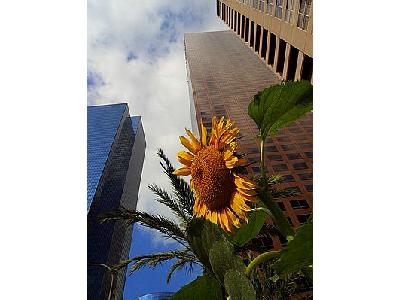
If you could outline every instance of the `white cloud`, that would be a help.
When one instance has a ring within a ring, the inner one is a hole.
[[[172,215],[168,209],[154,201],[152,193],[147,188],[147,184],[156,183],[162,187],[169,188],[167,178],[162,172],[156,152],[158,148],[162,148],[170,159],[177,165],[175,153],[182,148],[179,143],[178,136],[184,134],[184,127],[190,127],[189,99],[183,43],[183,33],[188,32],[222,30],[228,29],[218,18],[215,13],[215,1],[186,1],[182,0],[170,1],[140,1],[134,0],[94,1],[88,0],[88,69],[101,78],[102,84],[91,89],[88,96],[89,104],[100,104],[118,102],[128,102],[131,114],[141,115],[147,141],[146,156],[142,174],[142,180],[139,195],[138,209],[162,214],[171,217]],[[128,59],[129,53],[133,59]]]

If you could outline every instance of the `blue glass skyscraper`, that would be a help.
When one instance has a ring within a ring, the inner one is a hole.
[[[128,104],[122,103],[99,106],[89,106],[87,112],[88,131],[87,162],[87,248],[88,271],[87,275],[88,299],[107,299],[112,290],[113,299],[122,299],[125,276],[125,269],[118,272],[113,276],[113,283],[110,274],[106,267],[115,264],[128,258],[130,248],[132,232],[132,226],[128,226],[121,221],[98,224],[98,214],[114,210],[121,206],[130,209],[136,209],[146,143],[140,117],[130,117]]]

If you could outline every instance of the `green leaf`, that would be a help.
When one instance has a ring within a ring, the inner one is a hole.
[[[208,299],[223,300],[223,293],[221,287],[216,279],[210,276],[205,275],[200,277],[188,284],[184,286],[177,292],[172,296],[171,300],[201,300]]]
[[[201,262],[208,270],[212,270],[209,260],[209,252],[213,245],[217,241],[226,241],[224,234],[218,226],[202,218],[194,218],[189,224],[187,230],[187,235],[188,241],[190,245],[194,252]]]
[[[245,265],[240,257],[236,256],[234,253],[234,248],[232,244],[226,241],[216,241],[213,245],[209,253],[209,257],[213,272],[223,283],[224,277],[228,270],[233,269],[237,270],[242,273],[245,272]]]
[[[264,224],[267,217],[267,215],[265,211],[253,211],[249,213],[248,223],[244,223],[237,232],[233,239],[233,243],[238,246],[242,246],[246,244],[247,242],[256,237]]]
[[[277,272],[278,274],[295,272],[303,269],[310,270],[312,269],[313,259],[313,226],[312,221],[301,226],[297,231],[293,239],[288,244],[287,248],[283,250],[280,259],[272,266]]]
[[[260,130],[261,137],[264,141],[267,136],[275,134],[278,130],[296,120],[313,109],[313,87],[309,81],[288,81],[280,84],[271,86],[256,94],[253,98],[248,107],[248,114],[255,122]]]
[[[249,279],[245,275],[244,273],[234,269],[230,269],[226,274],[224,279],[224,283],[226,290],[229,295],[231,300],[256,300],[256,293]]]

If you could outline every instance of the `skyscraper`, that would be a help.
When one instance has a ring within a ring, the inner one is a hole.
[[[87,111],[88,131],[87,162],[87,250],[88,270],[87,275],[88,299],[107,299],[112,289],[115,299],[121,299],[125,280],[125,270],[121,270],[112,276],[106,267],[115,264],[128,258],[131,242],[132,228],[121,221],[98,224],[98,214],[114,210],[121,206],[134,210],[136,207],[145,152],[145,138],[140,116],[130,117],[128,105],[124,103],[99,106],[90,106]]]
[[[290,80],[312,80],[313,74],[313,8],[312,0],[216,0],[217,8],[217,14],[245,44],[249,46],[268,67],[276,74],[279,79]]]
[[[254,52],[251,48],[247,47],[233,31],[217,31],[219,32],[196,33],[185,34],[185,51],[191,101],[192,126],[195,131],[200,125],[200,120],[210,131],[212,115],[224,116],[232,119],[240,130],[241,137],[238,141],[239,151],[247,154],[247,158],[250,163],[255,163],[259,160],[260,150],[256,138],[258,131],[256,125],[247,113],[248,104],[256,93],[270,85],[279,83],[280,79]],[[293,187],[299,192],[300,196],[283,199],[277,202],[295,228],[308,219],[312,205],[312,113],[308,114],[290,126],[282,129],[273,137],[267,139],[265,146],[267,157],[266,167],[269,174],[283,174],[284,182],[280,187]],[[273,239],[268,238],[265,247],[279,248],[281,243],[285,243],[285,240]],[[258,175],[260,171],[259,164],[253,164],[247,168],[249,175]]]

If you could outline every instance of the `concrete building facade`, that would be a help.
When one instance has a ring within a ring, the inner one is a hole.
[[[312,0],[217,0],[217,15],[228,25],[230,29],[242,39],[246,45],[250,47],[258,56],[277,76],[279,79],[288,80],[298,80],[303,79],[312,81],[313,75],[313,8]]]
[[[126,103],[88,107],[88,146],[87,175],[88,179],[87,202],[87,259],[88,263],[87,278],[87,299],[108,299],[109,293],[113,293],[113,299],[122,299],[126,269],[121,270],[112,276],[105,266],[110,266],[128,258],[132,236],[133,225],[128,226],[122,221],[102,223],[97,222],[99,214],[114,210],[121,206],[132,210],[136,209],[142,169],[146,147],[144,132],[140,117],[131,117]]]
[[[252,177],[260,174],[260,168],[258,164],[260,151],[257,139],[258,130],[256,125],[247,112],[248,105],[254,95],[268,86],[279,83],[281,79],[256,56],[253,50],[245,45],[237,34],[230,30],[224,31],[200,33],[187,33],[184,38],[192,117],[192,127],[195,133],[201,122],[210,130],[212,116],[224,116],[235,121],[235,126],[240,129],[240,138],[238,142],[239,152],[245,153],[251,165],[247,167],[248,175]],[[277,202],[293,226],[297,227],[306,221],[311,211],[312,205],[312,155],[312,113],[308,113],[292,125],[282,129],[274,136],[266,140],[265,151],[267,156],[266,169],[269,174],[281,174],[285,180],[280,187],[291,187],[299,191],[299,196],[281,199]],[[265,248],[278,248],[286,240],[275,238],[267,238],[263,241]]]

